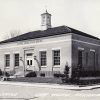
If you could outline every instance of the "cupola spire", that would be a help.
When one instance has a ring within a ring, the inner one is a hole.
[[[46,8],[46,12],[42,14],[41,15],[41,26],[42,30],[48,30],[46,29],[51,28],[51,14],[49,14]]]

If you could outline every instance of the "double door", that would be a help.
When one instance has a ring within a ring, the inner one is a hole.
[[[34,65],[34,54],[32,53],[26,53],[25,62],[26,62],[25,66],[26,64],[26,70],[33,69]]]

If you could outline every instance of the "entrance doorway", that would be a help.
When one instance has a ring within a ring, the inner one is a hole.
[[[30,50],[32,51],[28,50],[26,51],[25,52],[25,69],[28,70],[34,70],[34,54],[32,50]]]

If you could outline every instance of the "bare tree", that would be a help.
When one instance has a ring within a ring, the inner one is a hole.
[[[21,34],[20,30],[12,30],[10,33],[10,38],[11,38],[21,35]]]
[[[10,31],[10,33],[5,35],[4,34],[3,40],[4,40],[15,37],[21,35],[21,31],[19,30],[14,30]]]
[[[6,34],[2,37],[2,41],[10,38],[11,37],[7,34]]]

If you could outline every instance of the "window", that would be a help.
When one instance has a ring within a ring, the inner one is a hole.
[[[86,52],[86,66],[88,66],[88,52]]]
[[[27,60],[27,65],[30,65],[29,60]]]
[[[90,62],[91,70],[93,70],[94,72],[96,63],[95,61],[96,57],[95,59],[96,54],[95,56],[95,51],[90,51],[90,55],[89,59],[90,57]]]
[[[43,19],[45,19],[45,16],[43,16]]]
[[[32,65],[32,60],[30,60],[30,65]]]
[[[98,54],[96,52],[96,64],[98,68]]]
[[[60,50],[53,50],[53,65],[60,65]]]
[[[82,59],[83,61],[82,57],[83,59],[82,54],[83,50],[78,50],[78,66],[79,64],[81,68],[82,66],[82,62],[83,64]]]
[[[40,62],[41,66],[46,66],[47,64],[47,62],[46,51],[40,51]]]
[[[5,67],[9,67],[10,65],[10,56],[11,55],[7,54],[5,56]]]
[[[48,16],[47,18],[49,19],[51,17]]]
[[[33,64],[33,61],[29,59],[28,61],[27,59],[27,65],[29,66]]]
[[[92,60],[91,65],[94,69],[95,71],[95,52],[94,51],[90,51],[92,57],[91,62]]]
[[[14,62],[15,66],[19,66],[19,54],[15,54],[15,64]]]
[[[42,24],[44,24],[45,20],[45,16],[43,16],[42,19]]]
[[[95,61],[95,55],[96,55],[94,51],[93,53],[93,63],[94,69],[95,71],[95,66],[96,62]]]

